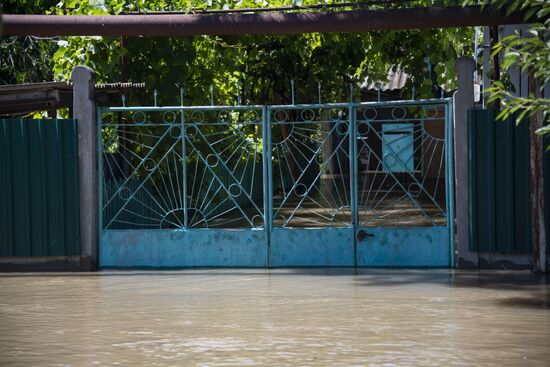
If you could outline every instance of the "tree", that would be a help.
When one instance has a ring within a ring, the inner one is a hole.
[[[414,85],[417,97],[440,96],[440,85],[451,91],[455,84],[454,61],[459,55],[472,53],[473,35],[472,29],[446,29],[381,32],[354,34],[310,34],[291,36],[197,37],[175,38],[138,37],[127,38],[121,47],[121,38],[103,37],[71,37],[42,39],[34,37],[18,38],[3,38],[0,43],[0,78],[3,83],[16,83],[69,78],[72,67],[81,64],[89,65],[96,70],[100,81],[111,82],[121,79],[121,56],[126,56],[128,63],[128,77],[135,81],[144,81],[149,87],[159,89],[159,99],[164,103],[176,102],[178,94],[175,84],[185,86],[187,103],[203,104],[209,102],[209,86],[214,83],[217,104],[233,103],[236,97],[238,82],[242,83],[243,102],[258,103],[290,100],[290,79],[296,79],[297,99],[302,102],[317,100],[317,83],[322,82],[322,92],[324,101],[348,99],[348,83],[362,80],[367,75],[372,79],[384,80],[389,68],[399,68],[414,77],[403,94],[408,98]],[[37,0],[23,2],[13,1],[4,2],[2,11],[6,13],[41,13],[98,15],[173,10],[196,13],[206,10],[287,6],[293,5],[296,11],[331,11],[335,1],[325,0],[326,8],[305,8],[313,4],[318,4],[318,0],[267,0],[212,0],[208,1],[182,0],[107,0],[99,2],[94,0],[63,0],[59,1]],[[406,3],[409,6],[454,5],[459,0],[418,0]],[[152,99],[149,90],[147,95],[143,94],[135,97],[137,103],[145,103]],[[365,6],[365,2],[357,1],[354,6],[340,7],[335,10],[345,10]],[[368,6],[374,8],[401,6],[397,2]]]
[[[309,34],[289,36],[250,36],[234,37],[202,36],[180,38],[134,37],[125,39],[123,48],[119,38],[99,37],[71,37],[60,40],[58,49],[54,56],[55,78],[68,79],[72,68],[79,64],[87,64],[97,71],[99,80],[107,82],[120,79],[120,59],[124,54],[128,63],[128,75],[131,80],[146,82],[147,86],[159,90],[159,99],[163,104],[178,103],[179,93],[175,85],[184,85],[186,104],[210,104],[210,84],[215,86],[215,104],[234,104],[238,91],[238,84],[242,84],[242,103],[290,102],[290,80],[294,78],[297,88],[297,100],[301,102],[317,101],[318,82],[322,82],[322,96],[324,101],[348,100],[348,83],[361,81],[367,74],[371,79],[384,79],[389,68],[398,68],[413,76],[413,80],[403,92],[406,99],[411,96],[410,88],[415,87],[417,97],[440,97],[439,86],[444,85],[447,90],[453,89],[455,81],[454,63],[457,57],[465,53],[471,54],[474,41],[472,29],[447,29],[338,34]],[[62,0],[53,11],[58,14],[117,14],[121,13],[178,10],[191,13],[211,9],[251,8],[297,4],[304,6],[319,3],[315,0],[296,2],[279,0],[265,1],[250,0],[242,1],[219,0],[206,2],[174,0],[142,0],[138,2],[119,0],[95,1]],[[134,103],[152,103],[151,90],[136,97]],[[417,0],[412,4],[424,6],[443,2],[428,0]],[[397,7],[387,4],[373,7]]]
[[[56,48],[56,39],[43,39],[35,37],[11,37],[9,38],[2,38],[0,42],[0,84],[12,84],[45,81],[50,81],[53,77],[53,60],[52,56]],[[53,0],[36,0],[23,2],[15,0],[9,0],[0,3],[0,13],[20,14],[29,13],[40,13],[52,8],[57,2]]]
[[[529,73],[538,86],[540,92],[550,81],[550,2],[543,0],[527,0],[523,1],[501,0],[485,0],[484,5],[490,4],[505,9],[508,14],[515,11],[523,11],[526,22],[532,23],[528,31],[529,37],[521,37],[519,33],[506,37],[496,44],[492,51],[493,55],[503,55],[502,70],[504,74],[514,68],[519,68],[522,72]],[[520,96],[513,93],[509,84],[496,80],[487,91],[489,93],[488,102],[492,103],[500,101],[500,112],[497,118],[503,120],[515,115],[518,124],[526,117],[541,113],[543,121],[547,121],[550,117],[550,98],[543,98],[534,91],[527,96]],[[550,126],[544,126],[536,131],[542,135],[550,132]]]

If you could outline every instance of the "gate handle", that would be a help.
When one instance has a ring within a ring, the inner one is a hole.
[[[356,236],[358,241],[362,241],[363,240],[367,237],[374,237],[374,235],[368,233],[363,230],[359,230]]]

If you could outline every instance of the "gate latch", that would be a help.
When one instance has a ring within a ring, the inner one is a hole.
[[[367,237],[374,237],[374,235],[372,234],[370,234],[363,230],[359,230],[356,236],[358,241],[362,241],[363,240]]]

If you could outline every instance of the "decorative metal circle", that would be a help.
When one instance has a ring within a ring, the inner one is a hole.
[[[329,119],[335,121],[339,121],[343,119],[345,115],[345,113],[343,110],[339,109],[330,109],[329,112]]]
[[[118,194],[119,198],[125,201],[129,199],[132,193],[131,192],[130,188],[129,188],[126,186],[124,186],[119,192]]]
[[[347,122],[337,122],[336,129],[337,133],[342,136],[343,136],[348,134],[348,128],[349,126]]]
[[[315,112],[311,109],[305,109],[301,111],[301,117],[304,122],[310,122],[314,120],[316,116]]]
[[[161,220],[159,226],[161,229],[172,228],[184,228],[184,210],[181,208],[176,208],[165,213]]]
[[[142,111],[136,111],[138,112],[134,112],[132,117],[134,122],[135,123],[139,124],[143,124],[146,120],[146,116],[144,112]]]
[[[444,142],[446,133],[443,125],[441,120],[425,120],[421,122],[420,127],[422,132],[425,136],[425,138],[430,138],[438,142]],[[433,149],[440,149],[439,143],[435,143],[438,145]]]
[[[199,135],[199,130],[197,126],[192,125],[188,125],[186,128],[186,132],[187,136],[193,138]]]
[[[179,126],[172,126],[169,133],[171,137],[176,138],[180,138],[182,134],[181,129]]]
[[[433,118],[437,117],[439,111],[437,107],[435,106],[424,107],[424,113],[427,118]]]
[[[232,183],[228,188],[228,190],[231,196],[233,197],[237,197],[241,195],[243,190],[242,191],[242,187],[238,184],[236,183]]]
[[[277,122],[282,122],[287,121],[288,117],[288,112],[285,110],[275,110],[273,114],[274,120]]]
[[[210,167],[215,167],[218,165],[219,159],[216,155],[212,154],[209,154],[206,158],[206,164]]]
[[[193,111],[191,115],[191,121],[194,123],[200,123],[204,122],[205,116],[203,111],[197,110],[198,111]]]
[[[257,111],[255,110],[247,110],[249,111],[245,111],[242,115],[243,120],[249,122],[257,122],[259,119],[259,115]]]
[[[371,123],[367,122],[360,122],[357,127],[358,135],[363,136],[367,135],[370,131],[371,127]]]
[[[293,191],[297,196],[301,197],[306,196],[308,189],[306,185],[302,183],[299,183],[295,185]]]
[[[418,197],[422,191],[422,190],[421,186],[417,183],[412,183],[408,186],[407,190],[411,196],[416,197]]]
[[[369,108],[364,109],[363,114],[364,119],[370,121],[375,120],[377,117],[377,110],[374,108],[369,107]]]
[[[263,228],[264,224],[264,220],[262,216],[260,215],[256,215],[252,217],[252,224],[253,228]]]
[[[272,136],[272,144],[275,145],[279,145],[287,141],[292,136],[294,129],[294,124],[286,124],[287,135],[285,138],[281,137],[280,136],[280,140],[276,140],[279,138]]]
[[[387,167],[391,167],[395,165],[397,161],[396,157],[392,154],[391,153],[387,153],[383,158],[383,161],[386,166]]]
[[[394,107],[392,110],[391,114],[394,119],[400,120],[405,118],[406,116],[406,109],[403,107]]]
[[[208,221],[204,215],[204,213],[199,209],[193,207],[187,209],[187,213],[189,220],[188,224],[191,226],[195,226],[198,222],[203,221],[205,227],[208,227]]]
[[[231,112],[227,110],[223,110],[219,112],[217,116],[218,122],[223,123],[227,123],[231,122],[232,119]]]
[[[177,117],[176,112],[172,111],[165,111],[162,116],[164,124],[165,123],[171,124],[176,122]]]
[[[156,165],[156,163],[152,158],[148,158],[143,161],[143,166],[146,170],[150,172],[154,170]]]
[[[286,226],[286,217],[284,215],[280,214],[278,215],[274,218],[276,222],[277,221],[281,221],[282,222],[282,226]]]

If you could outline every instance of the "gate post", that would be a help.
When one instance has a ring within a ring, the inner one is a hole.
[[[478,268],[478,263],[477,252],[470,251],[469,246],[469,198],[468,175],[468,110],[473,109],[474,105],[473,84],[473,73],[475,69],[475,63],[473,58],[463,56],[457,59],[456,66],[457,80],[458,88],[453,97],[454,131],[456,199],[457,241],[458,260],[457,264],[459,268]],[[452,212],[447,215],[453,215]]]
[[[98,195],[98,148],[97,115],[94,97],[95,71],[85,66],[76,66],[70,76],[73,84],[73,118],[77,120],[78,132],[78,147],[80,198],[80,229],[81,251],[81,270],[96,270],[98,266],[98,247],[99,239],[98,212],[99,208]]]

